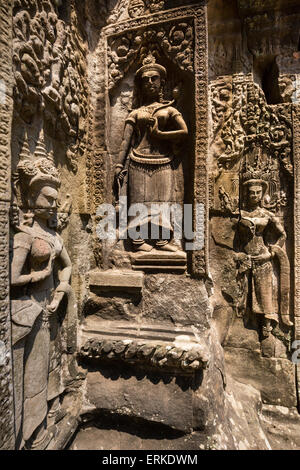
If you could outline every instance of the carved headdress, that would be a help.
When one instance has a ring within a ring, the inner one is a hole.
[[[18,165],[18,171],[22,179],[26,177],[28,186],[30,189],[34,189],[38,186],[42,186],[47,185],[57,188],[61,185],[60,184],[59,175],[57,170],[47,158],[41,158],[34,161],[29,160],[25,160],[21,161]]]
[[[32,208],[32,198],[45,186],[50,186],[57,190],[60,186],[60,180],[58,171],[54,165],[52,153],[47,153],[43,140],[42,135],[36,146],[34,155],[31,154],[26,137],[23,143],[19,158],[19,162],[17,166],[17,170],[13,175],[13,196],[14,200],[13,204],[14,208],[13,218],[12,222],[15,227],[18,227],[21,214],[23,212],[23,220],[22,224],[31,226],[33,217]]]
[[[255,147],[249,154],[245,156],[244,161],[242,166],[241,177],[241,182],[244,188],[250,185],[258,184],[262,185],[265,192],[268,187],[268,182],[270,178],[270,171],[269,160],[267,156],[263,155],[261,147]]]
[[[22,186],[26,186],[26,188],[29,192],[36,191],[43,186],[48,185],[58,189],[60,185],[59,173],[54,164],[50,155],[46,151],[45,146],[42,140],[38,141],[34,155],[34,158],[31,158],[27,142],[24,146],[20,155],[20,160],[17,167],[19,177],[19,181]]]
[[[166,68],[161,65],[156,63],[156,60],[154,56],[150,53],[143,61],[143,66],[138,69],[135,75],[135,76],[138,80],[144,72],[149,71],[157,71],[159,72],[162,79],[166,79],[167,73]]]

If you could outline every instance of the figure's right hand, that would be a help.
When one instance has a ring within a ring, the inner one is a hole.
[[[47,267],[44,270],[40,271],[32,272],[31,275],[31,282],[39,282],[44,280],[51,275],[51,274],[53,270],[53,264],[55,259],[55,255],[54,253],[50,255]]]
[[[115,171],[115,180],[117,184],[118,182],[122,184],[125,176],[126,172],[123,168],[117,168]]]
[[[117,181],[120,176],[121,171],[122,173],[122,168],[118,167],[115,169],[115,178]]]

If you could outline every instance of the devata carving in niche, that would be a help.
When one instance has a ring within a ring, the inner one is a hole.
[[[238,307],[245,311],[250,302],[251,313],[263,316],[262,333],[263,337],[268,337],[272,330],[272,322],[278,323],[278,312],[280,312],[282,322],[287,326],[292,326],[289,316],[289,310],[290,268],[284,245],[286,238],[286,233],[278,217],[264,207],[263,202],[268,189],[267,174],[267,165],[263,169],[257,158],[252,165],[246,161],[242,173],[242,184],[243,198],[237,228],[237,235],[240,253],[237,254],[239,273],[242,277],[243,295]],[[274,296],[272,259],[277,258],[280,272],[278,297],[275,302]],[[273,238],[271,243],[266,240]]]
[[[150,55],[144,60],[143,66],[136,71],[135,78],[139,101],[139,107],[131,112],[126,121],[123,139],[115,172],[116,180],[123,185],[123,193],[127,193],[129,198],[129,206],[138,203],[142,203],[150,209],[151,204],[173,203],[182,204],[184,195],[184,187],[181,144],[188,131],[186,124],[180,112],[173,106],[174,101],[163,101],[163,90],[167,73],[164,67],[156,63],[154,56]],[[170,234],[169,238],[164,238],[162,234],[155,242],[156,249],[175,252],[179,249],[172,241],[173,226],[166,220],[160,220],[159,225],[160,231],[164,227]],[[151,251],[154,247],[141,237],[131,240],[136,251]],[[155,215],[153,211],[148,211],[148,215],[139,223],[140,227],[150,223],[157,224]],[[135,222],[131,220],[129,227]]]
[[[17,448],[44,449],[52,438],[55,431],[54,423],[63,415],[60,405],[60,395],[63,391],[61,376],[61,360],[62,350],[60,330],[60,322],[57,312],[59,306],[65,294],[70,295],[71,262],[61,238],[54,230],[49,228],[49,223],[55,214],[60,183],[57,170],[47,158],[39,158],[34,160],[20,160],[18,167],[19,178],[23,200],[27,199],[24,204],[25,213],[23,223],[17,227],[13,242],[13,254],[11,267],[12,305],[12,331],[14,374],[15,411]]]

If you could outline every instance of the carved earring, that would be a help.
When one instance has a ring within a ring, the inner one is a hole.
[[[23,225],[28,226],[32,226],[33,224],[35,214],[34,213],[32,210],[29,210],[28,212],[24,214],[23,219],[24,217],[23,224]]]

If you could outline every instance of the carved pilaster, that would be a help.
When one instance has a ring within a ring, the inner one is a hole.
[[[295,255],[294,262],[294,311],[295,333],[295,340],[300,340],[300,105],[293,105],[293,139],[294,161],[294,236],[294,251]],[[298,397],[298,402],[299,404],[300,390],[300,364],[296,364],[297,391]]]
[[[1,282],[0,295],[0,407],[0,449],[12,449],[14,446],[14,428],[12,390],[11,353],[10,318],[9,291],[9,229],[10,173],[11,156],[10,149],[11,129],[12,107],[12,56],[11,52],[12,48],[12,1],[9,0],[0,6],[0,45],[1,51],[0,80],[0,192],[0,278]]]
[[[200,204],[204,212],[203,223],[198,228],[196,225],[196,220],[194,220],[194,226],[197,231],[203,234],[204,245],[202,250],[192,252],[192,270],[194,275],[201,276],[205,275],[208,271],[208,206],[209,208],[208,193],[207,160],[208,150],[208,74],[207,43],[207,27],[206,6],[201,9],[198,9],[195,20],[195,81],[196,143],[194,175],[194,204]]]

